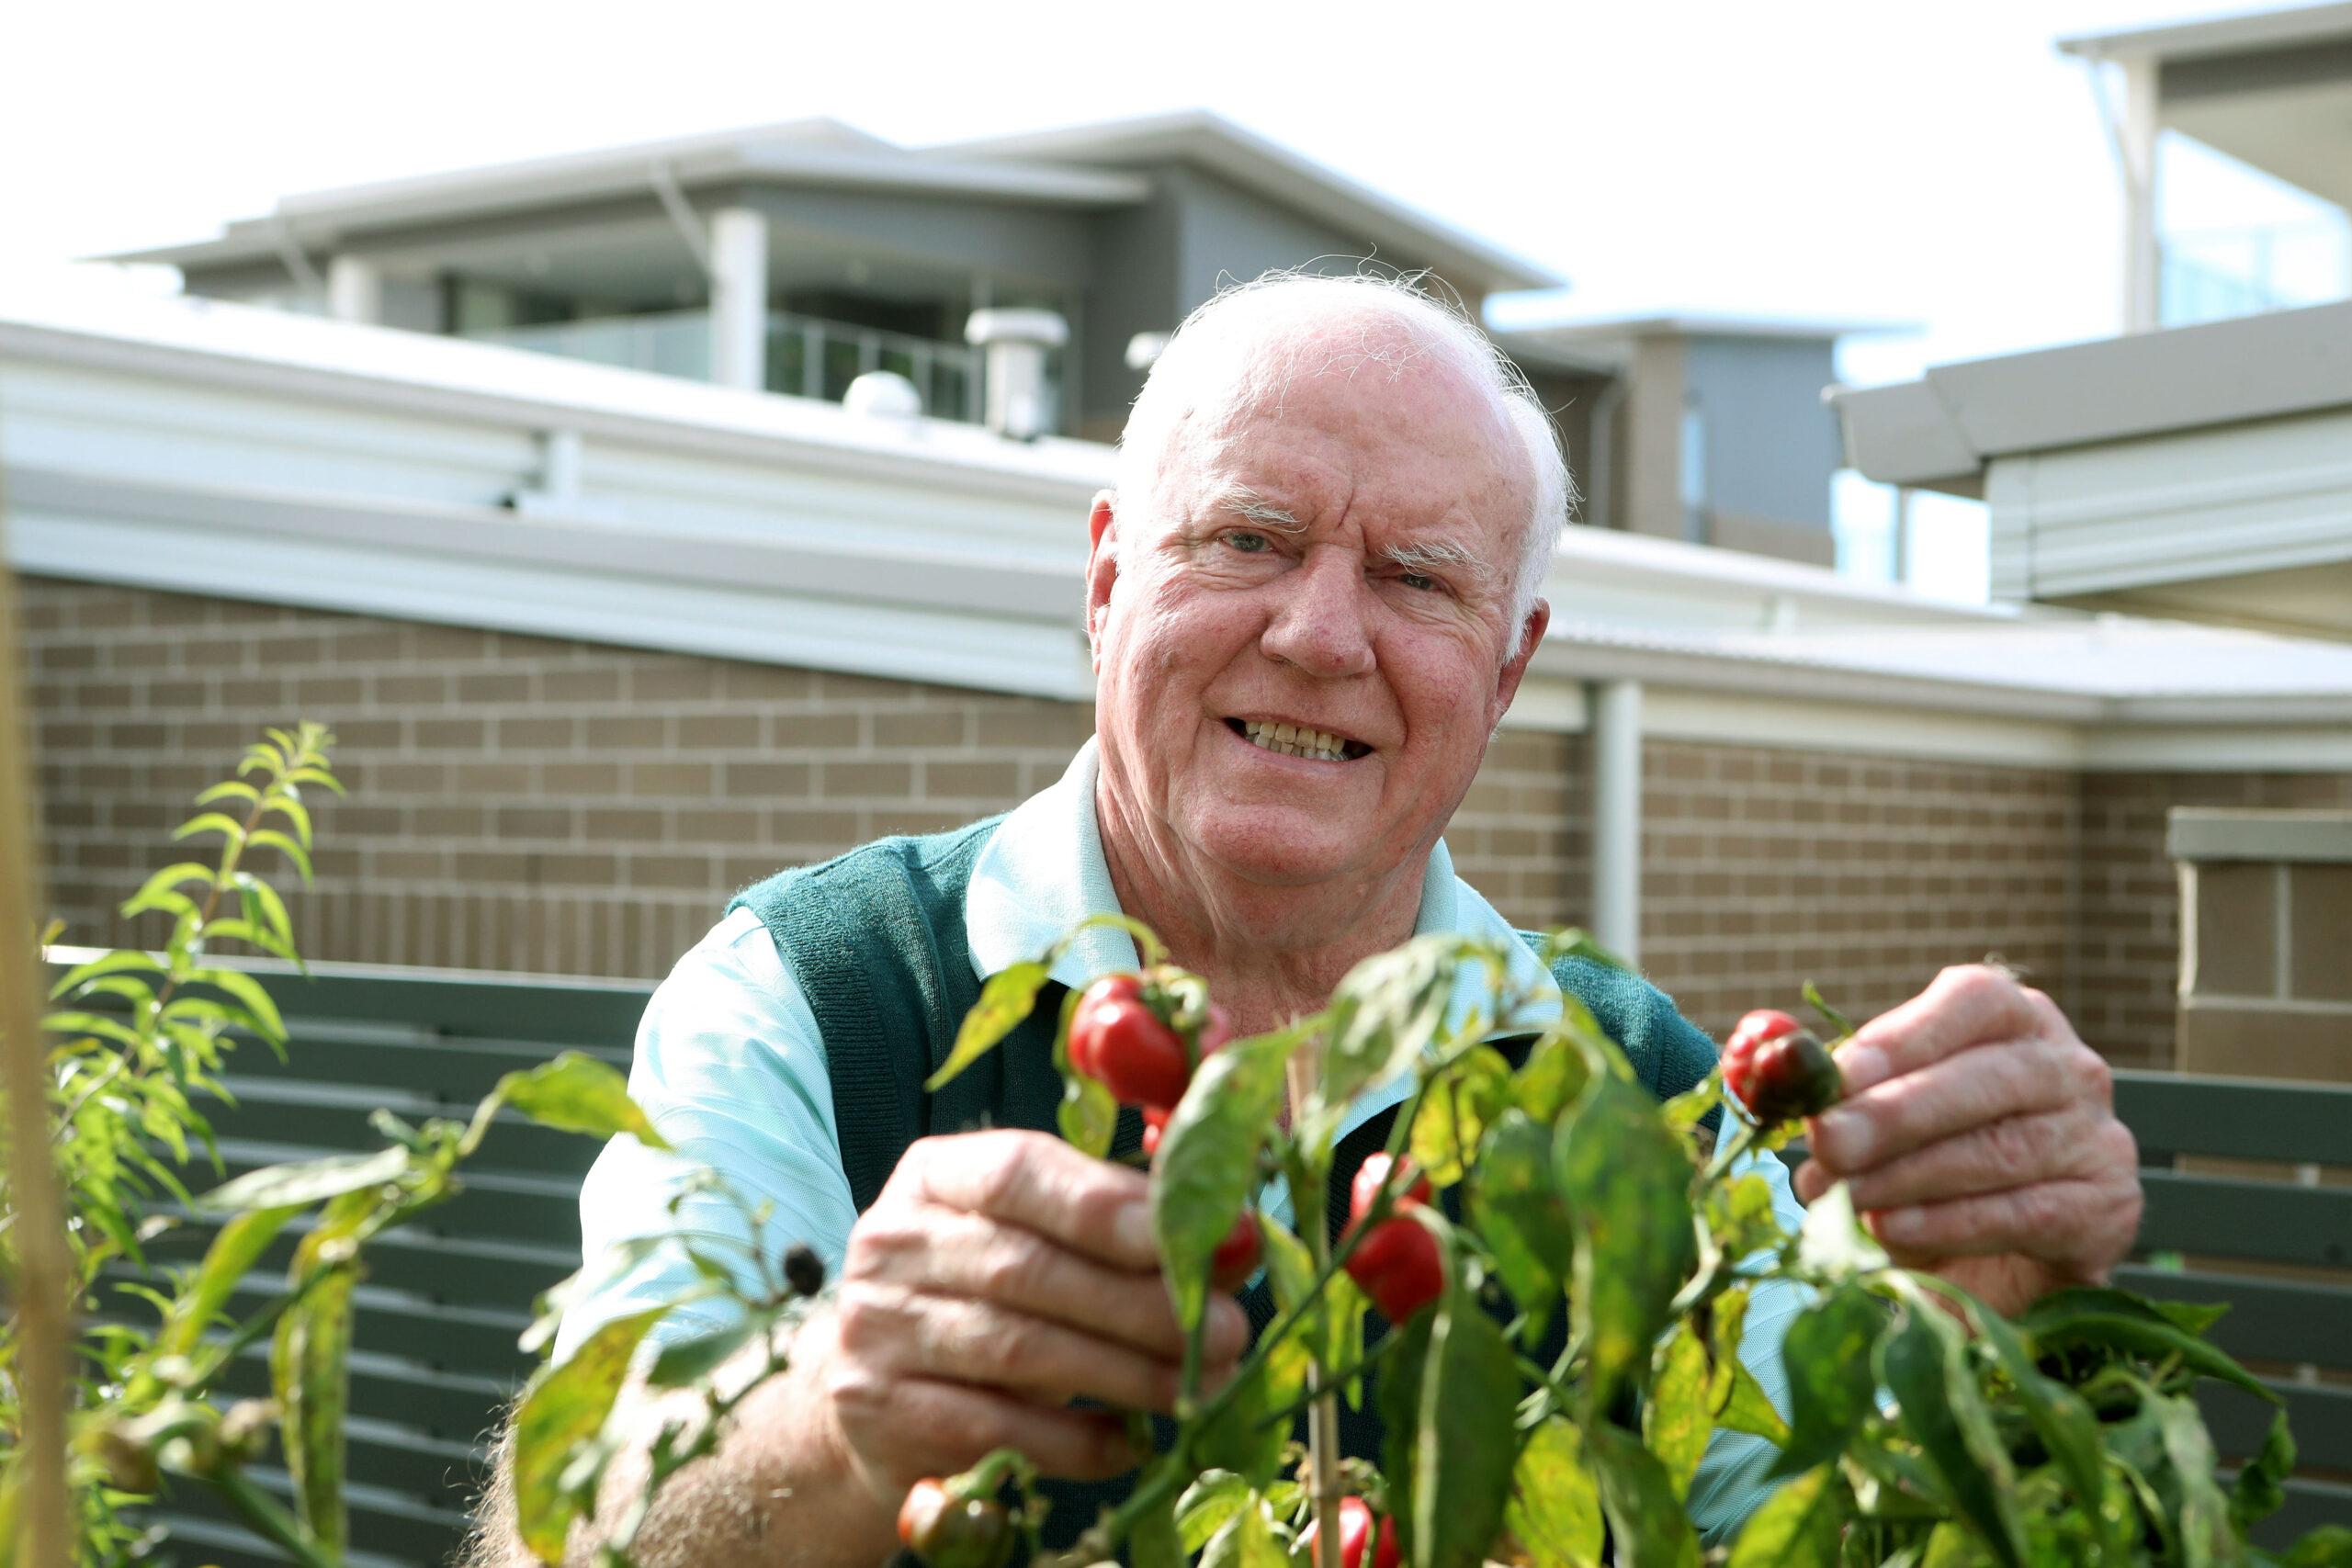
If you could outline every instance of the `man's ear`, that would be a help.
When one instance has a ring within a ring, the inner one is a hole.
[[[1094,496],[1089,518],[1090,552],[1086,574],[1087,596],[1086,624],[1091,648],[1099,650],[1102,627],[1118,574],[1117,492],[1105,490]]]
[[[1498,725],[1513,700],[1532,657],[1541,644],[1549,621],[1549,602],[1539,598],[1533,604],[1522,626],[1519,646],[1498,672],[1493,722]]]

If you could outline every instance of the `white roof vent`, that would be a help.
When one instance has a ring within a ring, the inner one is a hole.
[[[1046,375],[1046,354],[1068,344],[1069,323],[1059,314],[1041,309],[1009,308],[975,310],[967,321],[966,340],[985,351],[985,421],[989,428],[1009,438],[1030,441],[1046,433],[1050,423],[1050,392]]]
[[[895,372],[876,370],[861,374],[851,381],[842,397],[843,406],[850,413],[875,418],[910,420],[921,417],[923,412],[922,398],[917,387],[909,378]]]

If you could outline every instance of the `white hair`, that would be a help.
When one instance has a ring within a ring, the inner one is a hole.
[[[1434,298],[1419,286],[1423,278],[1278,271],[1223,289],[1185,319],[1158,359],[1131,411],[1120,446],[1119,494],[1147,503],[1156,496],[1170,444],[1206,406],[1229,407],[1262,394],[1277,396],[1295,368],[1283,348],[1309,328],[1351,318],[1400,327],[1418,345],[1401,351],[1395,332],[1378,332],[1367,321],[1356,349],[1333,352],[1330,366],[1357,361],[1396,372],[1423,353],[1433,354],[1479,389],[1524,451],[1529,512],[1521,526],[1517,558],[1510,563],[1510,625],[1516,638],[1532,607],[1573,500],[1572,484],[1555,428],[1521,372],[1453,299]],[[1134,536],[1122,535],[1123,552]]]

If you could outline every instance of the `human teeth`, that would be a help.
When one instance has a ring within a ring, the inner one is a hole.
[[[1322,761],[1344,761],[1346,742],[1338,735],[1292,724],[1251,720],[1243,722],[1246,738],[1261,748],[1284,754]]]

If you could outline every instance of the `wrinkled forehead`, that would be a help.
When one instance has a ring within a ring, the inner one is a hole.
[[[1191,368],[1187,405],[1162,433],[1155,490],[1180,513],[1238,483],[1259,489],[1313,483],[1317,468],[1353,489],[1435,490],[1507,534],[1521,525],[1529,509],[1532,476],[1529,455],[1481,369],[1463,364],[1454,346],[1382,312],[1364,311],[1351,318],[1275,324],[1261,333],[1234,335],[1215,345],[1215,358]]]

